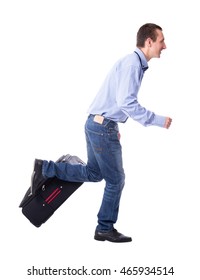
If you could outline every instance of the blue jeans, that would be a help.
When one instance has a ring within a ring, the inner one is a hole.
[[[119,139],[119,132],[117,123],[114,122],[108,119],[104,119],[103,123],[101,124],[94,122],[94,116],[90,114],[85,124],[85,131],[87,147],[88,160],[86,165],[72,165],[68,163],[57,163],[50,161],[43,161],[43,175],[47,177],[56,177],[62,180],[77,182],[98,182],[104,179],[106,183],[101,206],[97,216],[98,216],[98,221],[97,230],[102,231],[109,231],[113,229],[113,226],[116,222],[118,217],[119,205],[122,191],[125,181],[125,177],[122,160],[122,151]]]

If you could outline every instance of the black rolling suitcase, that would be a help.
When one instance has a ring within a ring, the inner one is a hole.
[[[37,191],[32,192],[31,186],[27,191],[24,197],[19,206],[21,208],[24,215],[34,226],[39,227],[48,220],[59,207],[84,183],[68,182],[60,180],[56,178],[52,178],[44,181],[41,186]],[[85,165],[85,163],[79,158],[76,156],[65,155],[58,159],[57,162],[67,162],[71,164],[81,164]]]

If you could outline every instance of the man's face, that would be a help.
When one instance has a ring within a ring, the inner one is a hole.
[[[162,31],[158,29],[157,32],[158,35],[156,40],[154,43],[151,39],[151,58],[160,58],[161,51],[164,49],[166,49],[166,45],[164,41],[164,37]]]

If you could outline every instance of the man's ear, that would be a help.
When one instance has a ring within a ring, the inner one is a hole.
[[[151,47],[152,45],[152,39],[151,38],[147,38],[146,41],[146,45],[147,47]]]

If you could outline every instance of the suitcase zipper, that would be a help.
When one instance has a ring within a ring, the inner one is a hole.
[[[45,200],[46,203],[49,204],[60,194],[61,190],[60,188],[56,188]]]

